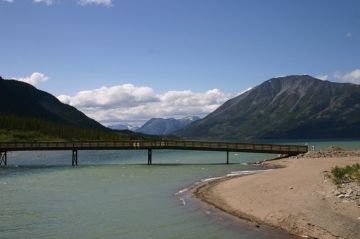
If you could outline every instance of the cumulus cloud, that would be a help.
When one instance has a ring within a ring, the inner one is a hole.
[[[65,103],[73,105],[77,107],[84,108],[111,108],[116,106],[119,107],[132,107],[138,104],[150,102],[158,100],[155,95],[154,91],[149,87],[136,87],[131,84],[126,84],[109,87],[102,87],[98,89],[82,91],[78,92],[75,96],[72,97],[64,95],[60,95],[58,98]]]
[[[343,82],[347,82],[355,84],[360,84],[360,69],[356,69],[348,73],[344,73],[344,74],[339,72],[335,73],[334,77],[338,80]]]
[[[37,72],[35,72],[30,75],[31,76],[23,77],[13,77],[13,79],[24,82],[28,83],[34,86],[36,86],[38,83],[45,82],[50,78],[43,73]]]
[[[77,0],[77,3],[82,6],[93,5],[99,5],[108,6],[108,7],[112,6],[112,0]],[[58,1],[56,0],[32,0],[34,4],[35,3],[42,3],[47,5],[48,7]],[[11,3],[12,3],[16,0],[0,0],[1,1]],[[73,1],[76,2],[75,0]]]
[[[329,76],[328,78],[328,75],[319,75],[315,76],[315,78],[325,81],[328,80]]]
[[[53,4],[55,1],[56,0],[33,0],[34,3],[43,3],[49,6]]]
[[[198,93],[190,90],[178,91],[170,91],[160,94],[156,94],[152,88],[145,86],[135,86],[131,84],[125,84],[109,87],[102,87],[98,89],[81,91],[73,96],[63,95],[58,96],[58,99],[63,102],[74,106],[89,116],[99,121],[104,124],[127,123],[134,125],[139,125],[143,123],[147,120],[154,117],[168,118],[170,117],[179,118],[191,115],[204,116],[213,111],[228,99],[234,96],[233,94],[227,94],[222,92],[218,89],[214,89]]]
[[[79,0],[78,3],[83,6],[90,5],[97,5],[112,6],[112,0]]]

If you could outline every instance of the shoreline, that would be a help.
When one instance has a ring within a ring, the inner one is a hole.
[[[360,152],[356,150],[354,154],[347,155],[342,152],[323,152],[314,151],[302,156],[298,156],[262,162],[267,167],[273,170],[247,175],[221,178],[195,186],[192,190],[192,195],[205,204],[242,219],[248,220],[257,227],[264,225],[287,231],[291,235],[312,238],[322,238],[326,239],[341,238],[357,239],[360,234],[360,202],[348,200],[336,195],[336,187],[326,175],[335,165],[342,166],[360,161]]]

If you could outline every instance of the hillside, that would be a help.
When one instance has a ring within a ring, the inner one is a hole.
[[[159,118],[153,118],[146,122],[143,126],[136,130],[136,132],[138,132],[151,135],[164,135],[173,133],[173,132],[181,129],[195,121],[200,119],[199,117],[193,116],[191,117],[186,117],[181,119],[167,118],[169,119]]]
[[[206,117],[177,132],[176,135],[188,138],[238,139],[284,139],[315,138],[360,138],[360,86],[347,83],[335,83],[327,81],[323,81],[307,75],[295,75],[283,77],[273,78],[264,82],[258,86],[228,101]]]
[[[56,97],[46,92],[37,89],[31,85],[26,83],[14,80],[5,80],[0,77],[0,113],[5,114],[14,115],[24,117],[32,117],[73,126],[85,128],[101,129],[105,130],[106,128],[96,121],[86,116],[86,115],[75,108],[69,105],[61,103]]]
[[[133,134],[130,137],[128,132],[115,132],[105,127],[96,121],[88,117],[83,113],[71,106],[62,103],[54,96],[46,92],[37,89],[31,85],[26,83],[13,80],[5,80],[0,77],[0,140],[40,140],[63,139],[86,139],[90,140],[109,139],[117,139],[137,136]]]

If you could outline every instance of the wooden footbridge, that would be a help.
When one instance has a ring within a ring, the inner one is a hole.
[[[148,150],[148,164],[152,165],[152,150],[166,149],[179,150],[217,151],[221,151],[226,152],[226,163],[229,164],[229,152],[269,153],[273,154],[294,155],[305,153],[308,151],[308,147],[303,145],[292,145],[270,144],[257,144],[241,143],[223,142],[201,141],[169,140],[133,140],[129,141],[59,141],[37,142],[0,142],[0,166],[7,166],[7,152],[14,151],[42,151],[65,150],[72,150],[72,166],[78,165],[78,150]]]

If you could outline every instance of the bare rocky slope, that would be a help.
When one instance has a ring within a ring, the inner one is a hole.
[[[148,121],[142,126],[138,129],[137,128],[136,132],[152,135],[163,135],[170,134],[177,130],[179,130],[196,121],[200,119],[199,117],[195,116],[191,116],[179,119],[171,118],[163,119],[165,118],[153,118]]]

